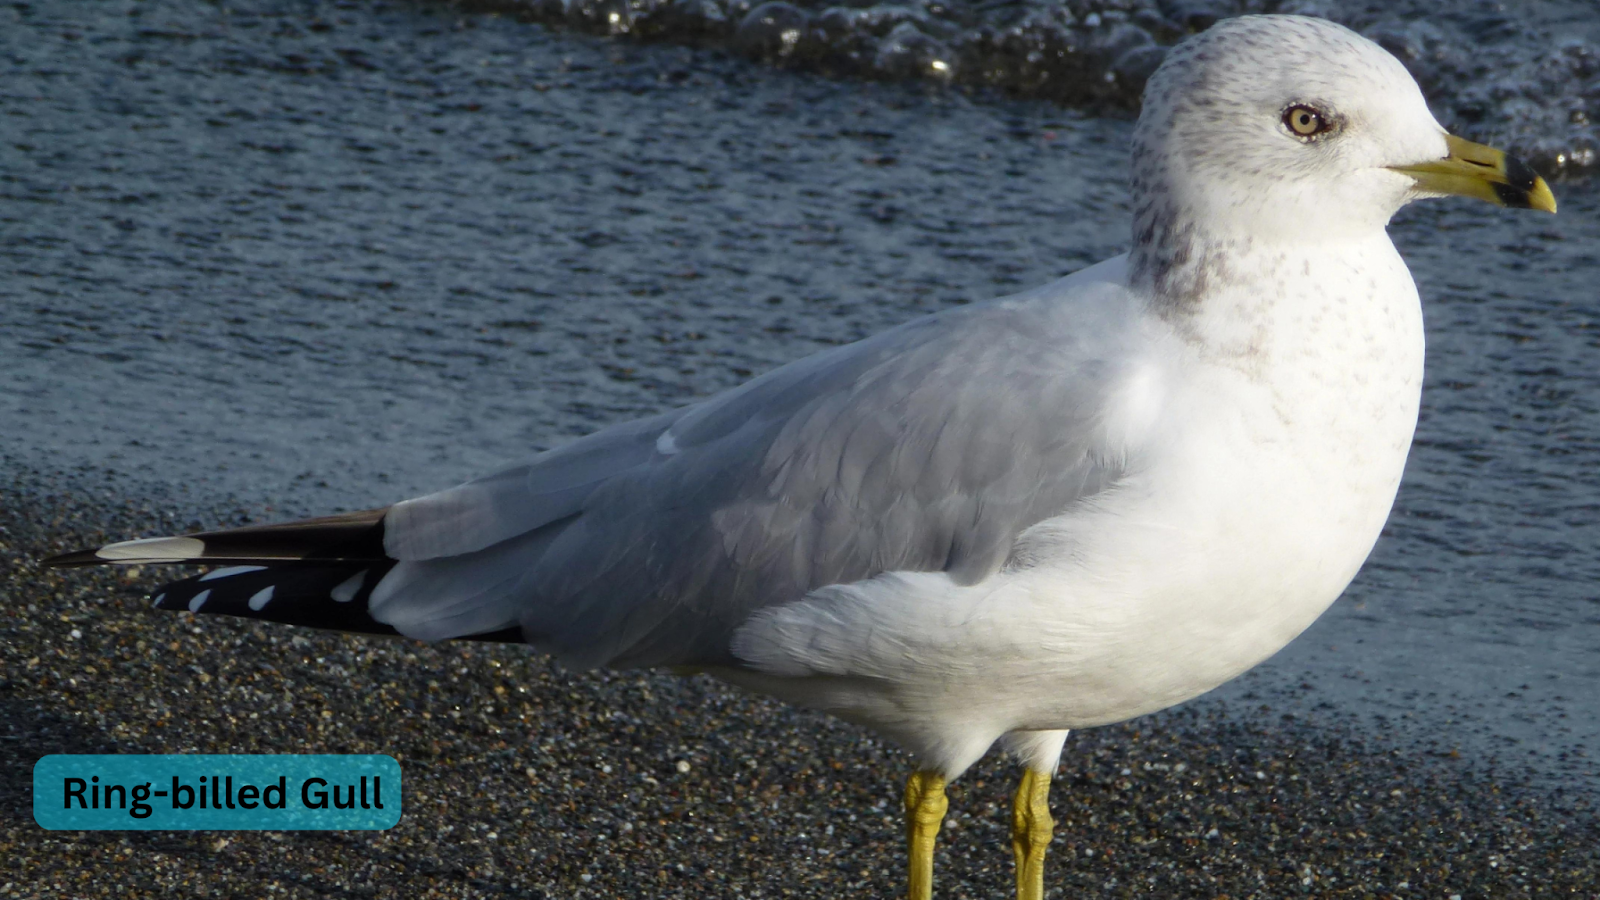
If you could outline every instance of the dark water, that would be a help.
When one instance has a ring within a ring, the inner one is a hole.
[[[16,477],[64,473],[95,494],[140,494],[186,518],[232,503],[264,518],[376,505],[447,485],[601,425],[702,397],[780,363],[942,307],[1035,284],[1125,249],[1124,119],[1089,117],[1040,102],[976,101],[958,92],[782,73],[696,48],[623,44],[430,7],[304,2],[61,2],[0,8],[0,452]],[[1600,785],[1600,553],[1596,339],[1600,199],[1587,187],[1567,186],[1558,218],[1445,201],[1407,211],[1393,229],[1428,303],[1429,375],[1417,445],[1388,534],[1345,599],[1292,648],[1218,695],[1243,715],[1335,718],[1592,791]]]
[[[1222,18],[1247,13],[1291,13],[1321,16],[1356,29],[1390,49],[1409,67],[1447,128],[1513,150],[1546,172],[1587,172],[1600,161],[1600,14],[1589,0],[1455,0],[1442,4],[1432,0],[884,0],[453,0],[457,8],[501,13],[562,28],[626,38],[719,46],[776,65],[856,78],[903,79],[985,88],[1105,110],[1136,108],[1145,81],[1172,44]]]

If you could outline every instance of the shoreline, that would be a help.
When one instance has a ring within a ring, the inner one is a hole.
[[[674,3],[661,0],[433,0],[432,8],[507,18],[591,36],[712,49],[782,69],[815,72],[831,79],[902,82],[1004,97],[1038,99],[1097,115],[1125,115],[1138,107],[1144,83],[1175,43],[1225,17],[1264,12],[1293,13],[1329,19],[1375,40],[1401,60],[1424,87],[1448,130],[1488,129],[1544,175],[1589,177],[1598,162],[1592,116],[1568,113],[1585,105],[1570,87],[1592,75],[1595,31],[1580,11],[1552,4],[1525,10],[1514,27],[1492,3],[1461,4],[1447,10],[1407,3],[1366,6],[1327,0],[1294,0],[1265,6],[1249,2],[1178,2],[1082,0],[1069,4],[1014,0],[998,3],[863,3],[840,7],[823,0],[701,0]],[[1497,96],[1539,97],[1542,103],[1514,112],[1489,105],[1463,86],[1495,80]],[[1561,49],[1530,61],[1530,49],[1557,43]]]
[[[78,502],[66,494],[78,479],[25,476],[0,488],[0,540],[6,640],[0,644],[0,707],[13,762],[0,780],[0,852],[18,864],[0,879],[0,897],[123,896],[181,888],[202,895],[259,894],[275,883],[280,895],[620,897],[893,895],[901,872],[899,789],[910,762],[899,751],[856,728],[735,691],[708,679],[635,672],[572,674],[522,648],[367,639],[236,620],[145,612],[142,599],[160,571],[40,570],[33,561],[68,545],[151,525],[161,505],[155,501]],[[1254,713],[1217,702],[1200,702],[1124,724],[1076,733],[1070,740],[1051,797],[1057,825],[1046,882],[1063,896],[1447,896],[1478,897],[1591,896],[1600,879],[1600,826],[1584,792],[1540,788],[1511,771],[1405,747],[1334,718]],[[389,753],[400,760],[406,778],[403,818],[388,832],[45,832],[31,821],[31,765],[49,752]],[[954,784],[936,875],[939,897],[1002,897],[1012,890],[1006,814],[1017,767],[992,754]]]

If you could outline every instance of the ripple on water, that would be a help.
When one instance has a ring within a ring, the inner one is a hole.
[[[723,46],[776,65],[804,68],[840,77],[912,79],[988,88],[1103,110],[1136,108],[1144,83],[1172,44],[1222,18],[1247,13],[1300,13],[1325,17],[1357,29],[1395,53],[1419,81],[1447,127],[1506,147],[1548,174],[1586,171],[1598,162],[1600,110],[1600,25],[1572,2],[1519,2],[1515,17],[1497,0],[1471,0],[1444,8],[1427,0],[1379,3],[1356,0],[1049,0],[910,0],[888,3],[779,0],[753,5],[747,0],[451,0],[451,7],[490,11],[597,34]]]

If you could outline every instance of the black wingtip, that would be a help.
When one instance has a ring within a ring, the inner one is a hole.
[[[46,567],[57,568],[81,567],[107,564],[111,561],[100,558],[97,554],[98,548],[73,551],[51,556],[42,560],[41,564]]]
[[[397,630],[372,618],[369,607],[370,594],[393,563],[334,563],[321,561],[225,567],[166,584],[153,593],[151,607],[162,610],[182,611],[260,620],[337,632],[397,635]]]
[[[321,561],[224,567],[167,584],[154,592],[150,602],[154,609],[236,617],[337,632],[401,637],[396,628],[373,619],[370,607],[371,594],[394,563],[390,560],[380,564],[336,563]],[[525,643],[521,627],[514,626],[456,638],[480,642]]]
[[[185,535],[133,539],[52,556],[42,561],[47,567],[76,567],[100,565],[159,563],[189,563],[209,565],[296,561],[338,563],[351,562],[381,562],[388,559],[384,549],[384,523],[387,507],[304,520]]]
[[[495,631],[463,636],[451,640],[459,640],[480,642],[521,644],[528,643],[520,625],[515,625]]]

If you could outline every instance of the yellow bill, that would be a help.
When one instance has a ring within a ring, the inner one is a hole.
[[[1555,214],[1557,207],[1556,201],[1546,182],[1524,162],[1497,149],[1447,134],[1449,155],[1443,159],[1411,165],[1390,167],[1415,178],[1418,191],[1429,194],[1458,195],[1479,198],[1505,207],[1538,209]]]

